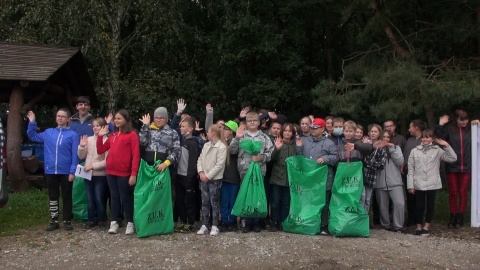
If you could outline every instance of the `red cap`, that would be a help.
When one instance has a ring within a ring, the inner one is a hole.
[[[321,127],[326,128],[326,124],[325,120],[324,120],[320,118],[314,118],[312,122],[312,124],[310,124],[310,127],[315,129]]]

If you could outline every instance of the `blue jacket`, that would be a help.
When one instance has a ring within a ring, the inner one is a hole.
[[[83,122],[80,121],[78,113],[73,115],[69,124],[70,129],[76,132],[79,136],[88,135],[89,137],[94,135],[92,125],[95,118],[91,115],[90,114],[85,118]]]
[[[79,135],[69,127],[65,128],[50,128],[40,133],[36,133],[37,123],[35,122],[29,122],[27,132],[29,139],[33,141],[44,143],[44,150],[45,162],[44,164],[45,174],[75,174],[76,167],[78,163],[78,158],[77,151],[79,143]]]

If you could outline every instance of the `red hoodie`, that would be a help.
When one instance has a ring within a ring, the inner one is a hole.
[[[123,133],[116,131],[109,136],[105,143],[100,135],[96,142],[98,154],[102,154],[109,150],[106,160],[106,173],[111,175],[120,176],[137,176],[139,167],[140,157],[139,138],[136,132]]]

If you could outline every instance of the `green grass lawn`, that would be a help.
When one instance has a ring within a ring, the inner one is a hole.
[[[41,190],[33,189],[29,191],[21,193],[13,193],[9,194],[9,199],[7,204],[2,208],[0,208],[0,237],[18,234],[22,228],[24,229],[42,224],[47,224],[49,220],[48,195],[47,190]]]

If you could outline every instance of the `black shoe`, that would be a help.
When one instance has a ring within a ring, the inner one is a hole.
[[[220,231],[223,232],[227,232],[228,231],[228,227],[227,224],[223,223],[222,224],[220,227]]]
[[[64,221],[63,224],[64,229],[67,230],[73,230],[73,227],[70,221]]]
[[[450,214],[450,220],[448,226],[448,228],[454,228],[456,224],[457,220],[457,215],[455,214]]]
[[[416,229],[416,230],[414,235],[418,236],[422,235],[422,230],[420,229]]]
[[[281,223],[278,223],[276,226],[277,231],[283,231],[283,228]]]
[[[104,222],[99,222],[98,224],[98,228],[103,231],[107,229],[107,228]]]
[[[420,231],[420,235],[423,236],[429,236],[430,235],[430,231],[425,229],[423,229]]]
[[[91,229],[96,226],[99,225],[95,222],[89,221],[85,224],[84,229]]]
[[[272,232],[276,232],[277,230],[277,224],[276,224],[273,222],[270,223],[269,231]]]
[[[396,232],[400,231],[400,229],[392,227],[388,227],[390,228],[386,228],[386,230],[392,232]]]
[[[59,229],[59,223],[57,221],[53,221],[49,223],[46,228],[46,231],[53,231]]]
[[[227,231],[236,231],[237,229],[237,223],[235,222],[231,222],[233,223],[228,223],[227,226]]]
[[[249,233],[251,230],[252,229],[250,225],[244,225],[246,226],[242,228],[242,233]]]
[[[456,228],[458,229],[463,227],[463,221],[464,215],[462,214],[457,214],[456,220],[455,227]]]
[[[254,225],[253,230],[253,231],[259,233],[257,232],[261,232],[262,229],[260,225],[261,224],[256,224],[258,225]]]

